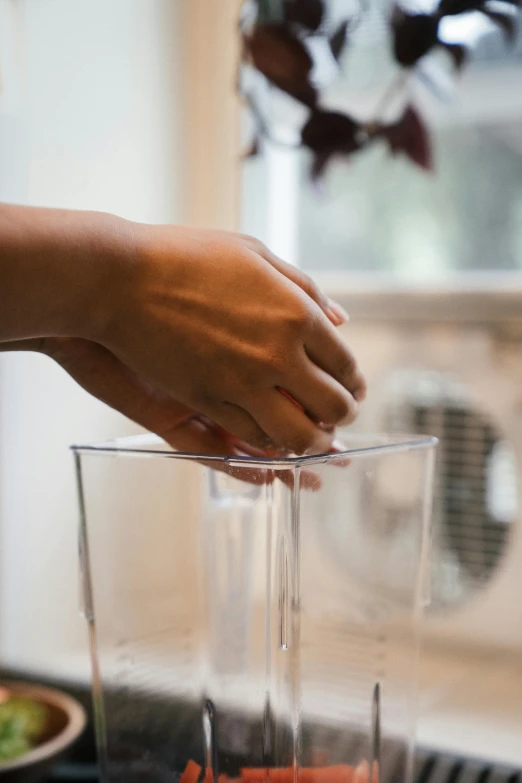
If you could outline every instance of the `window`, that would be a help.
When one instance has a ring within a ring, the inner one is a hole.
[[[426,57],[412,86],[414,100],[430,129],[435,171],[426,174],[402,156],[392,157],[382,144],[335,162],[329,171],[322,195],[318,195],[308,182],[308,152],[270,149],[263,159],[244,163],[244,229],[262,236],[274,250],[313,274],[324,272],[384,274],[406,282],[439,281],[457,273],[514,272],[522,270],[522,90],[522,36],[514,47],[506,42],[501,32],[478,14],[466,14],[445,31],[449,38],[474,40],[472,54],[461,76],[454,79],[450,60],[443,52]],[[328,94],[328,104],[367,118],[394,77],[386,20],[390,7],[372,2],[346,51],[342,75]],[[435,94],[432,81],[438,84],[439,95]]]

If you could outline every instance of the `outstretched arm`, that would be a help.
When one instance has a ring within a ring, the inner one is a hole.
[[[32,347],[54,356],[80,383],[114,407],[155,431],[153,399],[174,404],[176,408],[217,424],[225,432],[257,449],[272,445],[300,453],[310,449],[328,449],[335,425],[353,420],[366,388],[354,358],[333,327],[343,321],[343,313],[317,290],[310,279],[277,258],[254,239],[240,235],[170,226],[145,226],[102,214],[0,206],[0,341],[7,347]],[[90,388],[84,373],[85,361],[113,379],[102,383],[106,397]],[[300,407],[279,392],[284,388]],[[14,341],[29,340],[24,346]]]

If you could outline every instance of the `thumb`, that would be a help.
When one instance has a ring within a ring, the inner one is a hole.
[[[53,359],[81,386],[93,396],[142,426],[164,437],[181,422],[196,415],[192,409],[179,402],[141,378],[104,347],[91,341],[77,338],[47,338],[41,351]]]

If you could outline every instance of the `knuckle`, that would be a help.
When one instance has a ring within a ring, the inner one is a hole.
[[[322,299],[322,295],[316,283],[306,274],[301,272],[300,274],[301,286],[310,297],[316,301],[320,301]]]
[[[259,240],[255,239],[252,241],[254,242],[254,246],[255,252],[264,257],[265,256],[269,253],[269,251],[265,244]]]
[[[242,241],[249,249],[253,251],[259,255],[263,255],[267,253],[267,249],[263,242],[253,236],[242,234],[240,236]]]
[[[338,374],[342,381],[349,384],[355,382],[357,371],[357,365],[354,357],[347,351],[338,363]]]
[[[290,327],[299,334],[301,334],[308,331],[315,326],[316,322],[317,316],[311,306],[300,298],[293,309],[288,318]]]
[[[236,235],[239,240],[245,243],[253,243],[257,240],[254,237],[248,234],[242,233],[237,233]]]
[[[287,363],[284,357],[284,349],[281,344],[267,351],[263,356],[260,362],[261,368],[264,374],[268,377],[278,376],[284,370]]]

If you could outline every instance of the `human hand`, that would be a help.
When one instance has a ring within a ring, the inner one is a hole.
[[[329,451],[336,425],[350,423],[356,416],[358,402],[365,397],[365,383],[354,358],[334,327],[343,318],[306,276],[274,256],[253,238],[222,232],[175,227],[128,224],[132,238],[118,264],[112,287],[104,294],[110,298],[106,322],[100,332],[89,336],[99,343],[130,372],[155,391],[200,414],[199,422],[209,420],[251,447],[263,449],[275,446],[300,455],[308,451]],[[194,418],[187,417],[181,429],[194,433]],[[300,405],[295,405],[280,389],[285,391]],[[215,443],[216,428],[210,436]]]
[[[85,339],[56,337],[30,339],[5,343],[0,343],[0,351],[32,351],[44,354],[55,360],[76,382],[90,394],[137,423],[158,435],[177,451],[211,457],[215,456],[246,457],[262,459],[279,456],[275,451],[265,451],[242,442],[211,421],[144,381],[105,348]],[[289,486],[293,479],[291,471],[243,467],[238,467],[227,463],[202,459],[202,463],[254,484],[265,484],[278,477]],[[321,487],[319,476],[311,470],[303,469],[301,473],[301,487],[314,490]]]
[[[351,422],[365,393],[365,382],[352,355],[334,327],[344,318],[304,274],[281,261],[253,238],[228,233],[166,226],[144,226],[104,214],[0,205],[0,342],[38,338],[81,338],[105,349],[142,383],[182,405],[254,448],[277,448],[296,453],[328,451],[336,425]]]

